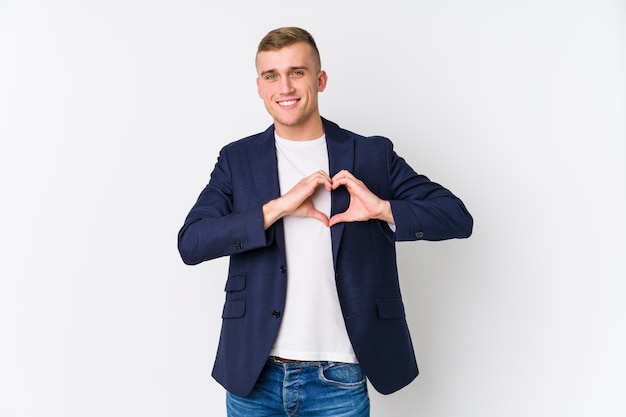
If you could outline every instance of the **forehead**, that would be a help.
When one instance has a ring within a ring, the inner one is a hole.
[[[269,71],[278,71],[296,67],[311,68],[315,65],[311,46],[303,42],[299,42],[276,50],[262,51],[257,54],[256,61],[256,66],[258,73]]]

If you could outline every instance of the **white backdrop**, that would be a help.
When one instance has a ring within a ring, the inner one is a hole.
[[[220,325],[226,258],[189,268],[180,261],[176,248],[176,233],[209,176],[219,149],[230,141],[265,129],[271,122],[255,92],[254,52],[261,37],[276,26],[299,25],[313,32],[330,82],[321,99],[322,115],[358,133],[387,135],[415,169],[448,187],[464,200],[475,219],[475,234],[468,240],[398,244],[402,284],[421,374],[412,385],[387,398],[371,391],[373,416],[483,417],[626,416],[626,221],[626,5],[621,0],[437,1],[338,2],[217,2],[185,0],[32,1],[0,0],[0,416],[148,416],[152,417],[224,415],[224,392],[210,377]]]

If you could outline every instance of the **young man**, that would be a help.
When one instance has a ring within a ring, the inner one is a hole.
[[[407,385],[419,374],[407,325],[398,281],[395,248],[395,241],[460,239],[471,235],[473,220],[461,201],[446,189],[418,174],[394,152],[390,140],[380,137],[366,138],[341,128],[320,116],[317,96],[327,85],[327,75],[321,68],[319,53],[311,34],[300,28],[282,28],[269,32],[259,44],[256,60],[258,93],[274,123],[266,131],[232,143],[222,149],[209,182],[188,215],[178,237],[179,251],[185,263],[195,264],[221,256],[230,256],[222,330],[213,373],[214,378],[226,388],[228,416],[369,416],[369,402],[366,379],[382,394],[389,394]]]

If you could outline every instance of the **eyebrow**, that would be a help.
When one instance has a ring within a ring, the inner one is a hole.
[[[308,67],[304,66],[294,66],[289,68],[289,72],[296,70],[308,70]],[[262,76],[266,74],[279,72],[275,69],[270,69],[268,70],[263,71],[259,74]]]

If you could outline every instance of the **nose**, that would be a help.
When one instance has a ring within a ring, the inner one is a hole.
[[[294,90],[291,79],[288,77],[282,77],[281,80],[281,88],[280,90],[282,94],[291,94]]]

